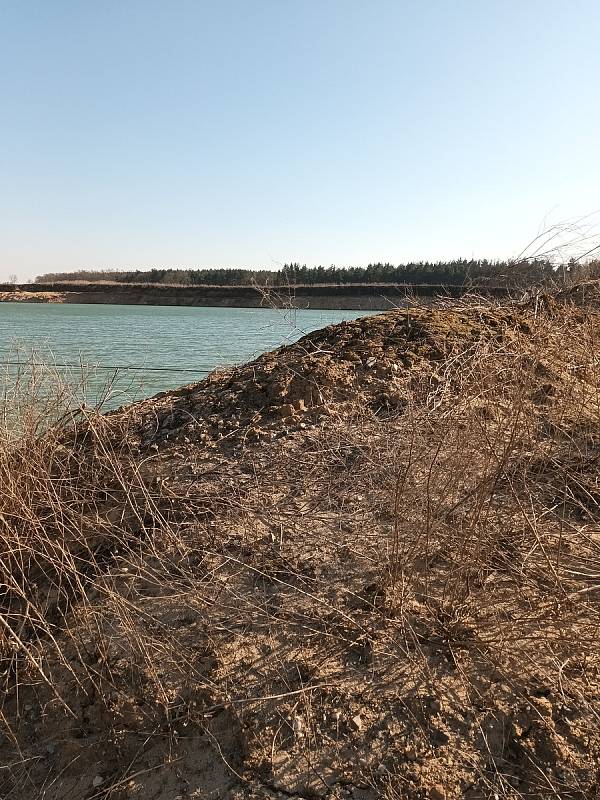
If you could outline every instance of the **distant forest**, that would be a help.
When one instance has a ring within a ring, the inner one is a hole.
[[[84,270],[60,273],[47,273],[36,277],[36,283],[54,283],[75,281],[190,285],[239,286],[255,285],[273,287],[289,285],[348,284],[433,284],[456,285],[472,284],[545,283],[557,275],[557,267],[547,260],[517,262],[459,259],[452,261],[429,262],[425,261],[395,265],[388,263],[374,263],[364,267],[348,267],[328,266],[309,267],[295,263],[286,264],[278,271],[241,269],[175,269],[171,268],[140,270]],[[576,271],[573,264],[559,270]]]

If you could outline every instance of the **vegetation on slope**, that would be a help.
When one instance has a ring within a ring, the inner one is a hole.
[[[40,408],[32,385],[5,399],[6,410],[22,407],[18,426],[12,417],[0,454],[3,593],[1,793],[6,798],[307,798],[593,798],[599,791],[600,549],[598,463],[600,412],[596,287],[537,297],[521,305],[495,305],[483,300],[396,311],[327,328],[241,367],[215,373],[204,381],[104,416],[84,408],[65,419],[65,397]]]

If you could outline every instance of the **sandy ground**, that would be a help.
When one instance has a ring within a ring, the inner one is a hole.
[[[16,291],[10,292],[0,292],[0,302],[57,303],[64,302],[65,296],[65,292],[38,292]]]

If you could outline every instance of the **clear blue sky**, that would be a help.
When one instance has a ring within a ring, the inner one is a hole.
[[[22,280],[44,271],[86,267],[237,266],[276,268],[284,261],[345,265],[462,256],[499,257],[514,254],[536,233],[546,214],[553,221],[600,209],[600,3],[596,0],[243,0],[101,0],[0,0],[0,276],[15,272]]]

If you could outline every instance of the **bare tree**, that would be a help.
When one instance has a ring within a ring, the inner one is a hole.
[[[13,273],[8,276],[8,283],[14,286],[18,285],[18,277],[17,275]]]

